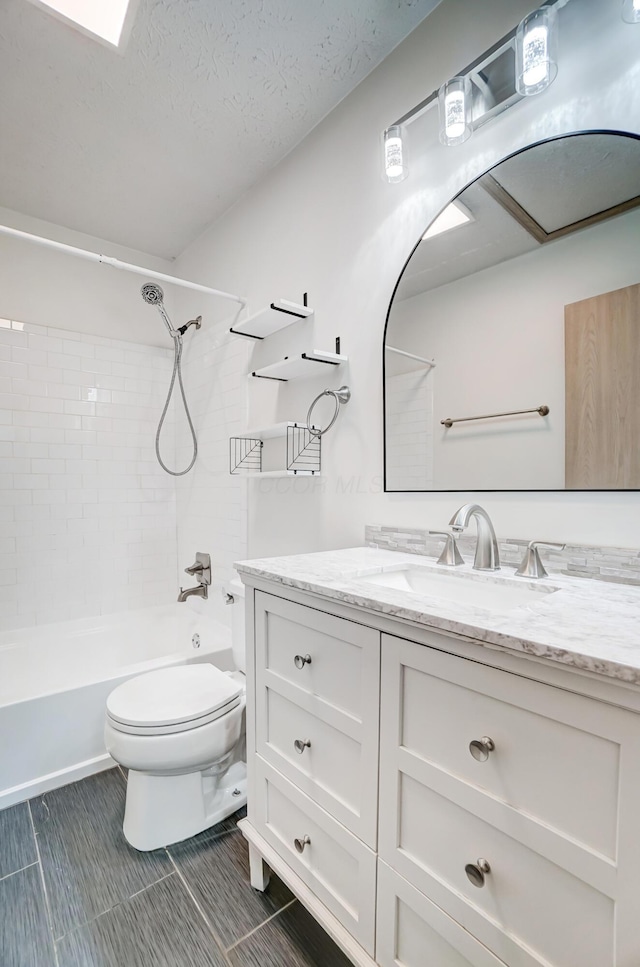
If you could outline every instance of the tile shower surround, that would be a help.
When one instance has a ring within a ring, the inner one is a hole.
[[[631,585],[640,585],[640,551],[635,549],[573,544],[568,543],[562,551],[543,547],[539,548],[541,558],[548,572]],[[376,525],[367,525],[365,529],[365,544],[375,544],[381,548],[435,557],[439,556],[443,546],[443,539],[429,535],[428,530]],[[542,537],[525,539],[513,538],[498,538],[501,563],[507,566],[518,568],[523,558],[525,549],[531,539],[546,539]],[[470,562],[475,554],[476,539],[473,525],[470,526],[470,536],[464,535],[458,538],[458,546],[464,558]],[[558,540],[547,536],[548,540]]]
[[[159,604],[174,598],[176,589],[176,518],[174,481],[156,463],[154,449],[156,426],[165,399],[172,366],[173,349],[155,348],[30,324],[0,321],[0,623],[5,628],[15,628]],[[164,434],[164,452],[172,459],[175,450],[172,410]]]
[[[409,483],[412,489],[430,489],[433,485],[433,398],[432,385],[428,379],[428,371],[424,369],[387,377],[385,396],[387,408],[386,423],[388,433],[387,454],[387,483],[390,490],[402,489]]]
[[[248,392],[247,385],[248,359],[253,345],[251,341],[229,335],[230,317],[218,321],[206,316],[202,327],[185,347],[183,358],[183,372],[188,401],[198,435],[199,455],[195,466],[189,474],[176,478],[178,534],[178,559],[182,567],[192,562],[195,550],[211,553],[212,584],[219,586],[234,574],[233,564],[247,554],[247,480],[229,474],[229,438],[241,432],[246,426]],[[176,412],[176,467],[186,467],[191,457],[191,437],[178,405]],[[215,588],[209,595],[219,602],[219,592]],[[180,571],[180,579],[187,583],[185,575]]]
[[[247,844],[235,823],[243,811],[181,844],[143,854],[129,847],[121,833],[126,784],[120,769],[113,769],[0,812],[0,963],[5,967],[221,967],[347,967],[349,962],[276,876],[263,894],[250,888]]]

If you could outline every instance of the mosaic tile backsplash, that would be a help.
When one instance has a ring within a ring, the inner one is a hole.
[[[575,544],[566,544],[563,551],[539,547],[540,557],[549,573],[557,573],[609,582],[636,585],[640,586],[640,550],[634,549]],[[429,534],[429,530],[376,525],[367,525],[365,529],[365,542],[383,548],[408,552],[433,557],[439,555],[443,545],[443,539]],[[501,563],[506,566],[518,567],[522,559],[529,539],[510,538],[498,538]],[[458,546],[463,557],[471,563],[475,552],[476,539],[473,528],[469,535],[462,535],[458,540]]]

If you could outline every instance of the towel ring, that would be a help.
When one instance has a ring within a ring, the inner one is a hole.
[[[309,408],[307,415],[307,429],[312,436],[320,437],[328,431],[334,424],[338,416],[341,404],[345,404],[351,399],[351,392],[348,386],[343,386],[336,390],[326,389],[315,398]],[[329,423],[324,429],[317,430],[311,427],[311,419],[314,408],[317,404],[324,396],[333,396],[335,403],[335,408],[334,413]]]

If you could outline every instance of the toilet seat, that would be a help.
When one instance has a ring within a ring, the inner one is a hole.
[[[128,680],[114,690],[107,699],[107,717],[114,730],[135,735],[165,735],[193,730],[220,718],[241,704],[243,689],[242,685],[212,665],[205,663],[161,669]]]

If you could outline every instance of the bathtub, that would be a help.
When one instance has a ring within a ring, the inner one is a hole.
[[[103,746],[104,705],[110,691],[128,678],[156,668],[195,662],[210,662],[225,671],[233,668],[230,627],[198,612],[187,602],[0,633],[0,809],[115,765]]]

